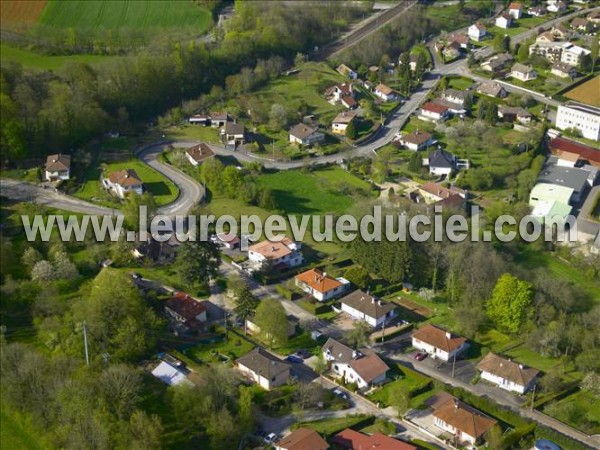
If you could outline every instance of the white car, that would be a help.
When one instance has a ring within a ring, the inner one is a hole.
[[[271,444],[278,440],[278,437],[276,433],[271,433],[264,437],[263,439],[266,444]]]

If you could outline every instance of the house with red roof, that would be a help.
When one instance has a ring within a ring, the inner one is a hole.
[[[135,170],[126,168],[125,169],[110,173],[106,178],[103,178],[102,182],[105,188],[115,194],[120,198],[124,198],[129,193],[134,192],[140,195],[143,193],[143,182]]]
[[[551,140],[549,144],[549,148],[554,155],[561,157],[565,154],[574,154],[578,155],[578,159],[584,161],[593,166],[600,168],[600,149],[598,148],[587,145],[562,137],[558,137]]]
[[[508,8],[508,13],[512,18],[516,19],[520,19],[523,13],[523,5],[520,3],[513,2],[512,4],[511,2]]]
[[[349,282],[343,278],[333,278],[329,276],[324,272],[318,269],[314,268],[298,274],[295,278],[295,285],[318,301],[326,301],[336,297],[344,293],[349,288]]]
[[[448,106],[441,105],[433,102],[427,102],[421,106],[420,113],[419,115],[421,119],[433,122],[443,121],[449,118],[450,114]]]
[[[439,359],[447,362],[468,348],[468,343],[466,338],[457,335],[431,324],[427,324],[413,332],[411,336],[412,340],[412,346],[417,349],[428,353],[435,359]]]
[[[207,321],[207,312],[206,301],[200,301],[183,292],[176,292],[165,304],[165,313],[177,322],[184,325],[185,328],[197,328],[203,323]],[[175,327],[176,330],[181,331],[186,331],[188,330],[179,329],[182,327]]]
[[[406,443],[396,439],[392,438],[381,433],[374,433],[371,435],[361,433],[348,428],[338,433],[332,438],[332,442],[344,449],[351,450],[418,450],[415,446]]]

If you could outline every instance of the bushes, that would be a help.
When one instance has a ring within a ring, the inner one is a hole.
[[[535,437],[538,439],[547,439],[559,445],[562,449],[577,450],[586,450],[589,448],[583,444],[564,435],[552,429],[542,426],[538,426],[535,430]]]
[[[516,427],[523,427],[529,425],[530,421],[520,416],[506,407],[497,404],[486,398],[477,396],[459,388],[456,388],[451,391],[453,395],[466,403],[498,419],[506,424]]]
[[[283,297],[288,300],[292,300],[294,296],[294,292],[279,284],[277,286],[276,284],[276,289],[277,293]]]
[[[313,315],[317,315],[326,313],[331,310],[331,306],[328,304],[322,304],[313,300],[301,299],[303,300],[297,301],[298,305]]]

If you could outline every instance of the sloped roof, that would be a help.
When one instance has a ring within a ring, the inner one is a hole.
[[[330,337],[320,350],[323,352],[329,352],[333,358],[337,361],[345,363],[349,363],[353,358],[356,352],[351,348]]]
[[[207,310],[205,303],[196,300],[183,292],[176,292],[170,299],[166,301],[165,306],[185,318],[185,320],[193,320],[200,314]]]
[[[384,84],[380,83],[375,89],[375,90],[380,92],[385,95],[389,95],[393,93],[394,91],[393,89],[388,86]]]
[[[411,133],[401,136],[400,140],[404,142],[411,143],[418,145],[425,143],[431,139],[432,135],[426,132],[421,132],[417,130]]]
[[[478,439],[497,423],[497,421],[486,416],[477,410],[461,402],[452,396],[448,396],[447,400],[439,403],[433,412],[433,416],[438,418],[447,424],[450,425],[468,435]]]
[[[417,450],[415,446],[406,443],[401,441],[384,435],[380,433],[375,433],[371,435],[367,435],[348,428],[338,433],[332,438],[332,442],[346,449],[353,450]]]
[[[186,153],[196,161],[199,162],[210,157],[214,155],[213,151],[208,145],[204,143],[200,143],[191,147],[186,150]]]
[[[230,135],[240,135],[245,133],[245,128],[243,124],[230,121],[225,122],[225,134]]]
[[[467,342],[466,338],[454,334],[431,324],[427,324],[412,333],[412,337],[426,343],[431,345],[436,348],[440,349],[447,352],[451,352],[458,348],[462,345]]]
[[[306,271],[302,273],[297,275],[295,278],[301,282],[305,283],[313,289],[319,292],[324,293],[332,290],[337,288],[343,284],[341,282],[324,274],[321,270],[314,268]]]
[[[276,443],[277,447],[287,450],[326,450],[330,447],[327,443],[318,433],[311,429],[305,428],[299,428]]]
[[[455,164],[455,157],[450,153],[442,149],[436,149],[429,157],[429,166],[432,167],[449,168],[453,168]]]
[[[463,196],[466,194],[464,190],[453,187],[447,188],[442,185],[438,183],[432,182],[427,182],[420,187],[420,189],[431,194],[441,198],[448,198],[454,194],[458,194]]]
[[[250,246],[248,251],[252,251],[263,255],[267,259],[277,259],[292,253],[290,249],[283,241],[273,242],[266,240]]]
[[[478,92],[488,95],[491,95],[495,97],[499,95],[504,88],[499,83],[491,81],[485,81],[480,84],[477,89]]]
[[[385,363],[373,350],[367,349],[363,349],[361,352],[361,356],[351,361],[349,365],[366,383],[370,383],[380,376],[385,374],[390,368]]]
[[[357,115],[358,114],[354,111],[345,111],[338,114],[333,121],[333,123],[349,123],[353,120],[354,120]]]
[[[60,154],[56,154],[48,155],[46,163],[46,171],[52,172],[59,171],[66,171],[70,169],[71,160],[71,156],[59,153]]]
[[[264,377],[270,379],[279,375],[290,369],[290,365],[280,360],[277,357],[258,347],[257,348],[237,359],[236,363],[243,366]]]
[[[477,364],[477,368],[481,371],[485,371],[521,386],[526,386],[540,373],[536,369],[524,367],[518,363],[502,357],[490,352]]]
[[[301,140],[304,140],[317,131],[317,129],[313,128],[301,123],[298,123],[290,129],[289,134]]]
[[[340,303],[345,304],[372,318],[378,319],[384,316],[391,311],[395,309],[395,307],[392,303],[383,302],[368,294],[361,290],[357,290],[340,299]]]
[[[533,71],[533,67],[529,66],[519,63],[517,63],[512,66],[511,71],[511,72],[528,73]]]
[[[422,108],[423,110],[433,112],[439,114],[441,114],[447,111],[448,111],[448,107],[438,104],[432,102],[428,102],[424,104],[423,103]]]
[[[586,160],[591,163],[600,164],[600,149],[586,145],[562,137],[558,137],[550,140],[549,147],[553,153],[569,152],[578,154],[581,158]]]
[[[108,175],[110,182],[114,184],[118,184],[123,187],[132,186],[138,186],[143,184],[142,180],[134,169],[124,169],[119,171],[113,172]]]

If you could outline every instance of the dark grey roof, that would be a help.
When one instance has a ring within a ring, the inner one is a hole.
[[[243,125],[239,123],[228,121],[225,125],[225,133],[228,135],[238,135],[243,134],[245,133],[245,129]]]
[[[383,302],[368,294],[361,290],[357,290],[341,298],[340,302],[347,305],[356,310],[370,317],[377,319],[384,316],[391,311],[395,309],[395,305],[385,302]]]
[[[580,168],[570,167],[564,167],[556,165],[558,158],[555,156],[550,156],[539,175],[536,183],[547,183],[572,188],[576,193],[580,193],[586,189],[587,181],[591,171]]]
[[[351,348],[347,346],[332,338],[329,338],[327,342],[322,346],[322,352],[328,352],[334,360],[341,362],[348,363],[353,360],[355,355],[355,351]]]
[[[301,123],[300,123],[290,128],[289,134],[301,140],[305,140],[310,136],[318,130]]]
[[[432,167],[449,168],[453,168],[455,164],[455,157],[450,153],[442,149],[436,149],[429,157],[429,166]]]
[[[237,359],[237,363],[268,379],[275,377],[290,369],[290,365],[282,361],[273,355],[258,347],[245,355]]]

